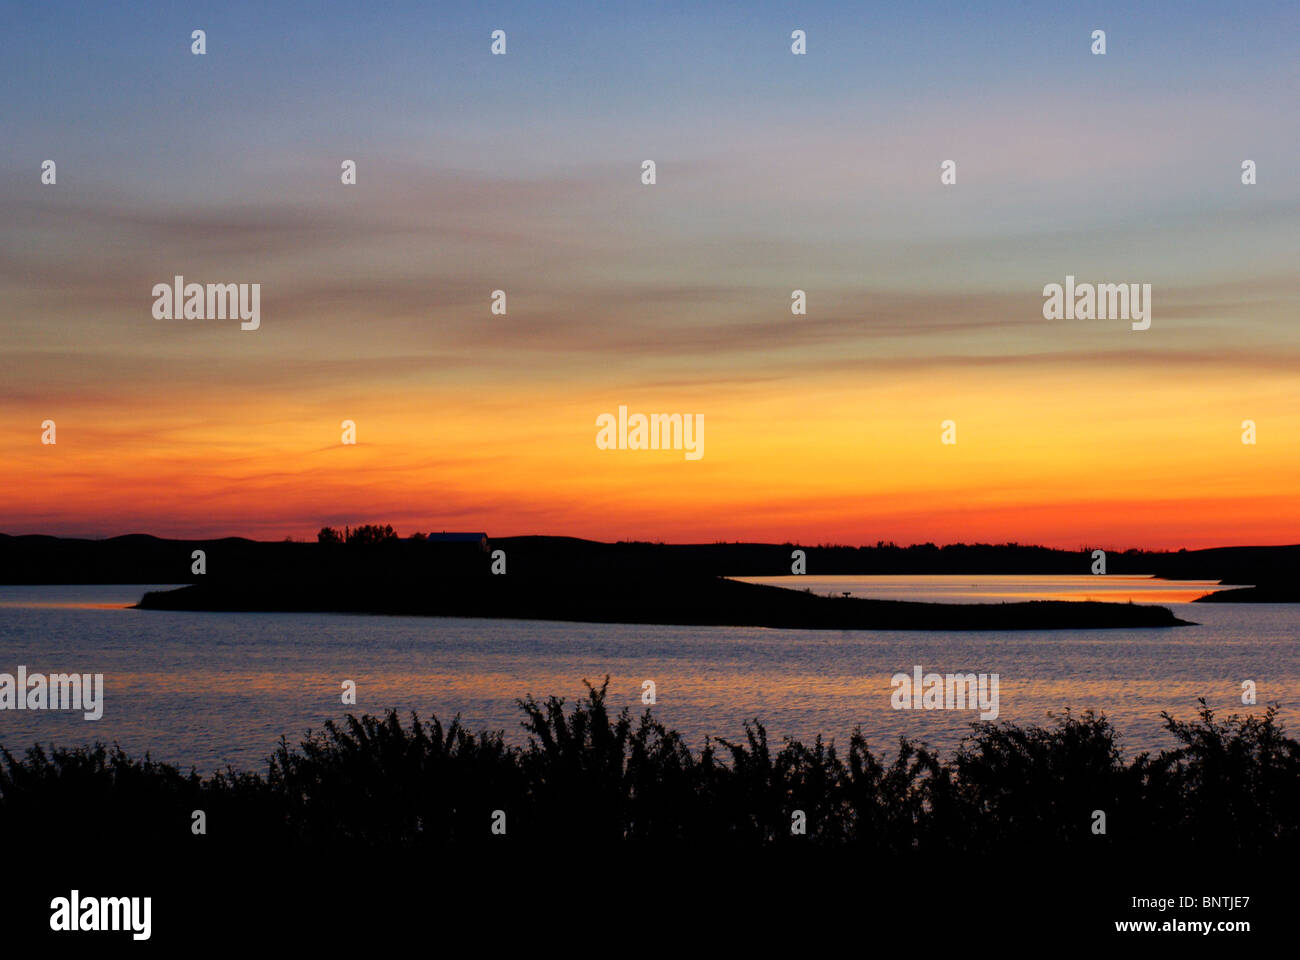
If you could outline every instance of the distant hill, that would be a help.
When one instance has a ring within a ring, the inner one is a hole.
[[[209,540],[172,540],[134,534],[102,540],[68,539],[36,535],[0,536],[0,583],[193,583],[205,579],[190,573],[194,549],[206,552],[207,579],[279,579],[288,574],[308,580],[337,572],[403,575],[414,567],[430,573],[486,568],[490,560],[477,544],[399,539],[371,545],[353,545],[256,541],[240,538]],[[561,571],[571,575],[609,572],[727,576],[768,576],[790,574],[792,550],[805,550],[808,574],[1086,574],[1092,570],[1091,549],[1070,551],[1015,544],[828,546],[753,543],[665,544],[638,542],[605,543],[566,537],[528,536],[489,539],[490,549],[505,550],[510,575]],[[1207,579],[1235,585],[1289,588],[1300,580],[1300,545],[1256,547],[1247,546],[1171,552],[1129,551],[1107,553],[1107,573],[1162,576],[1171,579]]]

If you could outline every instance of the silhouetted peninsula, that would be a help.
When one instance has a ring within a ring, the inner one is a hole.
[[[940,604],[820,596],[807,592],[697,575],[575,578],[511,576],[456,576],[427,580],[330,579],[322,581],[210,581],[173,590],[146,593],[138,607],[171,610],[337,612],[623,623],[868,630],[983,630],[1154,627],[1186,625],[1166,607],[1096,602],[1040,601],[991,604]]]

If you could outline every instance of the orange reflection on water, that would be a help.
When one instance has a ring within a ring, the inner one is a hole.
[[[1211,586],[1152,588],[1136,589],[1131,591],[1111,590],[1092,592],[1084,590],[1064,590],[1051,592],[1035,591],[1007,591],[971,592],[966,595],[973,602],[981,602],[984,597],[992,600],[1015,601],[1038,600],[1156,603],[1181,603],[1190,602],[1223,588],[1215,584]]]
[[[751,577],[733,578],[741,581],[810,591],[820,595],[921,602],[960,603],[1020,602],[1033,600],[1156,603],[1188,603],[1208,594],[1231,587],[1211,580],[1172,581],[1149,576],[1093,575],[851,575]]]

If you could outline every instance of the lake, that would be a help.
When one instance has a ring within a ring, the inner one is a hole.
[[[1300,681],[1295,643],[1300,634],[1300,606],[1188,604],[1212,585],[1122,577],[762,577],[761,582],[893,599],[992,601],[1019,598],[1132,599],[1170,605],[1180,617],[1199,624],[1178,629],[1029,631],[1029,632],[852,632],[310,614],[231,614],[127,610],[150,586],[0,586],[0,671],[103,673],[104,718],[87,722],[79,712],[0,710],[0,745],[17,752],[37,741],[59,745],[117,741],[130,752],[209,771],[229,764],[259,771],[282,733],[292,740],[347,712],[416,711],[448,718],[457,713],[473,728],[504,729],[509,737],[522,742],[515,697],[556,694],[572,700],[583,692],[582,680],[610,677],[610,703],[639,713],[643,680],[654,680],[657,690],[655,713],[698,747],[705,736],[742,737],[744,720],[759,718],[767,725],[769,736],[811,738],[819,732],[842,742],[860,725],[874,751],[892,752],[900,735],[952,749],[977,715],[969,710],[893,710],[890,677],[919,665],[926,671],[999,674],[999,720],[1046,722],[1049,711],[1105,711],[1122,733],[1126,753],[1172,745],[1158,715],[1165,709],[1182,719],[1191,719],[1199,696],[1224,713],[1258,710],[1276,700],[1293,735],[1298,722],[1295,692]],[[1243,708],[1241,681],[1257,683],[1259,707]],[[357,682],[357,707],[340,703],[341,681]]]

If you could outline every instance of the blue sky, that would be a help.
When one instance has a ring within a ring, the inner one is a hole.
[[[6,5],[0,13],[0,207],[1,428],[19,431],[55,397],[122,426],[99,426],[102,445],[148,443],[183,485],[195,436],[233,407],[249,423],[271,408],[288,430],[310,434],[309,419],[333,404],[400,394],[433,420],[452,415],[428,394],[453,387],[569,397],[696,389],[742,421],[747,391],[763,384],[801,410],[812,408],[811,385],[836,390],[835,410],[888,419],[917,406],[900,400],[914,387],[928,396],[981,399],[980,376],[1003,392],[1071,389],[1071,416],[1089,418],[1100,381],[1120,416],[1131,376],[1188,408],[1188,390],[1207,383],[1214,417],[1242,405],[1293,424],[1300,213],[1299,4],[625,4],[503,4],[171,3]],[[266,322],[254,342],[214,327],[153,323],[147,291],[178,273],[197,279],[261,281]],[[1154,284],[1157,322],[1138,340],[1105,326],[1043,324],[1040,290],[1064,277]],[[510,289],[510,320],[482,316],[486,294]],[[807,320],[790,324],[789,295],[796,286],[810,293]],[[1237,481],[1192,470],[1201,499]],[[737,449],[757,451],[765,428],[736,429]],[[508,56],[488,54],[493,29],[508,32]],[[58,186],[39,184],[41,161],[58,161]],[[358,185],[339,185],[341,160],[358,162]],[[887,393],[888,403],[855,397],[867,379]],[[566,409],[536,427],[564,431],[575,413]],[[939,185],[939,164],[957,161],[957,186]],[[31,487],[34,465],[20,461],[9,481]],[[642,160],[659,164],[653,190],[639,184]],[[808,55],[789,53],[793,29],[807,30]],[[1090,54],[1092,29],[1107,31],[1107,56]],[[207,55],[190,55],[190,32],[206,30]],[[1240,184],[1240,163],[1258,163],[1258,186]],[[253,458],[267,484],[284,472]],[[239,531],[237,513],[216,528]]]

